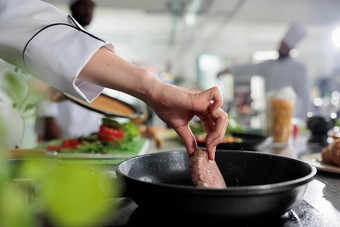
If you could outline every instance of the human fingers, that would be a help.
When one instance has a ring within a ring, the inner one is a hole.
[[[206,95],[210,103],[210,111],[214,111],[221,107],[223,104],[223,99],[221,94],[218,88],[216,86],[202,92],[203,95]]]
[[[208,156],[209,160],[213,160],[212,161],[215,159],[216,147],[214,147],[213,150],[212,149],[209,153],[208,151]]]
[[[213,112],[211,112],[210,116],[212,120],[213,123],[214,121],[214,130],[213,130],[208,134],[206,139],[207,143],[213,143],[211,142],[218,140],[216,139],[220,139],[222,140],[217,143],[221,142],[224,137],[227,125],[228,125],[228,114],[225,112],[220,108],[219,109]]]
[[[174,128],[174,129],[176,132],[181,138],[184,144],[189,155],[191,155],[197,148],[197,143],[195,138],[189,127],[189,125],[185,125]]]
[[[213,131],[214,131],[215,124],[212,120],[209,114],[208,116],[207,116],[204,118],[200,118],[207,133],[208,134]]]
[[[218,88],[217,87],[213,87],[207,90],[206,90],[201,93],[208,101],[208,105],[202,113],[197,114],[200,118],[207,133],[206,142],[206,148],[209,153],[209,159],[214,160],[216,148],[217,145],[223,140],[228,121],[228,115],[220,108],[223,104],[223,100]]]
[[[201,119],[206,132],[208,137],[210,133],[214,131],[215,123],[214,123],[209,115],[208,115],[203,118],[199,118]],[[206,149],[208,153],[208,156],[210,160],[214,160],[215,153],[216,149],[212,148],[214,149],[210,150],[210,147],[207,146],[208,143],[206,141]],[[204,139],[206,140],[207,137]]]
[[[207,133],[207,135],[208,135],[215,130],[214,129],[215,124],[210,117],[209,115],[208,117],[204,118],[206,119],[202,121],[203,123],[203,125]],[[214,160],[215,156],[215,153],[216,149],[214,148],[211,150],[209,150],[209,147],[207,145],[209,143],[206,143],[206,150],[208,151],[208,157],[210,160]]]
[[[214,130],[208,132],[206,139],[206,148],[209,153],[213,153],[208,157],[210,158],[214,158],[214,151],[216,150],[216,146],[222,141],[225,135],[227,124],[228,126],[228,116],[220,107],[219,109],[213,112],[212,111],[210,115],[211,117],[213,123],[214,121]]]

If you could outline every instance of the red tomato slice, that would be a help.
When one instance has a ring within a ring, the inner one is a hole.
[[[58,150],[69,149],[73,149],[77,147],[79,145],[83,144],[83,142],[82,142],[77,139],[66,139],[62,141],[62,145],[50,145],[46,148],[49,150]]]
[[[105,125],[101,125],[99,131],[97,135],[98,137],[98,139],[108,141],[115,141],[117,140],[122,141],[124,136],[125,132],[121,130],[109,127]]]
[[[48,145],[47,150],[60,150],[61,146],[55,145]]]

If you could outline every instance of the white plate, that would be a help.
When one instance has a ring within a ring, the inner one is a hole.
[[[301,160],[306,162],[314,166],[319,170],[334,173],[339,173],[340,175],[340,167],[335,165],[336,164],[331,164],[323,162],[321,157],[321,153],[316,153],[312,154],[306,155],[300,158]]]

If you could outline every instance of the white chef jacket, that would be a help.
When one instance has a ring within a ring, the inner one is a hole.
[[[291,86],[294,90],[297,96],[295,103],[295,107],[294,116],[304,120],[308,111],[310,111],[311,102],[310,101],[310,84],[309,79],[305,65],[297,61],[290,57],[286,57],[288,58],[277,60],[269,60],[258,64],[254,64],[240,65],[231,67],[229,72],[234,75],[239,76],[245,76],[258,75],[263,77],[265,81],[265,91],[267,92],[274,91],[286,86]]]
[[[103,87],[78,79],[78,75],[85,65],[100,47],[105,47],[114,53],[114,48],[112,44],[84,30],[72,17],[67,15],[55,7],[47,3],[37,0],[0,0],[0,57],[9,63],[17,66],[25,72],[30,74],[58,89],[88,102],[93,100],[102,92]],[[8,105],[0,98],[0,113],[4,118],[11,116],[17,115],[17,111],[7,108]],[[20,146],[20,139],[18,135],[15,141],[8,140],[10,144],[5,147]],[[14,133],[16,127],[12,124],[10,127]],[[23,125],[21,124],[17,127],[22,129]]]
[[[89,60],[100,47],[104,46],[114,52],[114,48],[112,44],[85,31],[72,17],[67,15],[50,4],[37,0],[0,0],[0,57],[9,63],[13,64],[32,75],[58,89],[89,102],[93,100],[102,92],[103,88],[91,83],[77,79],[79,73]]]
[[[62,138],[72,138],[82,136],[86,136],[98,132],[101,121],[103,115],[87,109],[83,107],[68,100],[61,102],[56,103],[48,100],[44,100],[39,104],[38,111],[38,119],[36,127],[37,133],[43,134],[44,124],[44,117],[53,117],[56,121],[61,130],[61,134]]]

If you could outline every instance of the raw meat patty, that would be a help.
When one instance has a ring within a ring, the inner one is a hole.
[[[189,165],[189,169],[192,181],[196,186],[203,188],[213,188],[222,189],[226,188],[226,185],[222,175],[215,161],[212,161],[208,159],[208,153],[205,149],[197,148],[195,152],[191,155]]]

